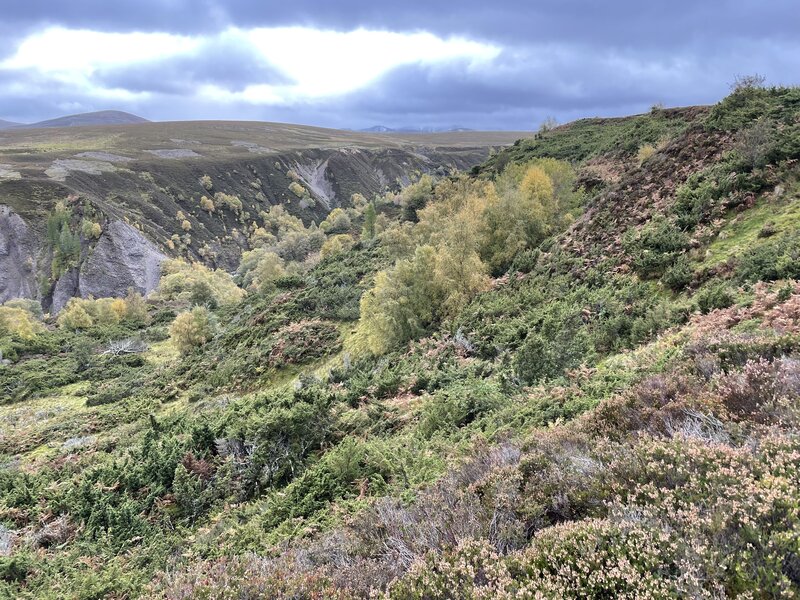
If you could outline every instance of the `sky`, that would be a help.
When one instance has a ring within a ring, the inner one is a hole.
[[[152,120],[222,119],[277,121],[356,129],[371,126],[532,130],[551,117],[562,123],[581,117],[625,115],[647,111],[654,103],[670,106],[714,103],[726,95],[735,76],[759,73],[771,84],[797,85],[800,74],[800,12],[796,0],[393,0],[69,0],[0,0],[0,118],[20,122],[32,122],[64,115],[106,109],[126,110]]]

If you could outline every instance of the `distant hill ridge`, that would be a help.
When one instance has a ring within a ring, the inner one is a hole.
[[[448,127],[408,127],[392,128],[382,125],[376,125],[368,128],[360,129],[361,132],[376,133],[437,133],[458,132],[475,131],[472,129],[458,126]]]
[[[12,128],[20,126],[22,124],[14,122],[4,120],[0,119],[0,130]]]
[[[0,129],[8,129],[12,128],[19,129],[50,128],[85,126],[110,125],[120,125],[150,122],[146,119],[126,112],[114,110],[99,111],[69,115],[30,124],[17,123],[0,120]]]

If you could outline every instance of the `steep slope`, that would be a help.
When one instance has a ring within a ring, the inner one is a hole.
[[[11,210],[3,213],[22,220],[33,243],[32,269],[24,281],[50,279],[50,285],[31,286],[18,280],[9,267],[9,281],[0,287],[0,302],[16,296],[20,290],[39,289],[35,295],[50,309],[56,289],[62,301],[66,290],[85,295],[72,272],[61,285],[57,279],[66,273],[51,271],[52,253],[45,235],[46,218],[58,201],[66,201],[76,207],[76,219],[86,210],[92,211],[104,232],[104,240],[113,235],[106,225],[126,221],[138,232],[139,244],[153,244],[159,254],[187,257],[231,270],[236,269],[242,250],[248,249],[246,230],[268,208],[279,203],[308,223],[322,221],[333,207],[349,205],[352,194],[357,192],[367,197],[402,186],[421,173],[468,168],[486,158],[490,145],[513,142],[515,133],[483,133],[404,136],[376,136],[290,125],[255,123],[189,122],[185,123],[142,123],[135,126],[11,130],[2,142],[4,161],[0,166],[0,203]],[[221,194],[238,197],[242,206],[236,210],[203,211],[200,197]],[[96,295],[112,295],[122,274],[111,275],[107,289],[95,284],[87,287]],[[75,266],[79,271],[97,241],[84,236],[82,258]],[[16,242],[7,237],[4,243],[11,246]],[[152,288],[135,285],[144,293]]]
[[[3,468],[0,474],[1,593],[22,598],[78,595],[144,597],[396,598],[795,597],[800,589],[798,437],[800,433],[800,207],[800,90],[746,88],[710,108],[684,109],[556,129],[497,153],[470,176],[424,179],[326,226],[326,243],[351,235],[352,247],[339,245],[314,265],[288,264],[278,276],[226,298],[213,291],[221,276],[186,266],[191,286],[172,273],[145,305],[133,295],[115,305],[87,302],[67,320],[41,322],[23,302],[2,309],[29,326],[0,335],[0,379]],[[365,333],[386,341],[372,352],[363,345]],[[471,254],[474,238],[487,239],[486,249]],[[533,211],[540,215],[527,230],[518,227]],[[579,155],[574,165],[553,159]],[[169,294],[178,282],[187,293]]]

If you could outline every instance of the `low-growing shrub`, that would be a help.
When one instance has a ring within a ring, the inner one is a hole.
[[[689,238],[682,230],[669,220],[663,217],[657,217],[643,227],[631,230],[626,236],[624,241],[626,252],[631,256],[634,268],[643,278],[655,278],[659,277],[677,260],[681,253],[687,249],[689,244]]]
[[[735,297],[731,289],[723,282],[709,285],[700,290],[695,296],[695,300],[700,311],[705,314],[717,309],[722,309],[727,308],[733,305],[735,301]]]

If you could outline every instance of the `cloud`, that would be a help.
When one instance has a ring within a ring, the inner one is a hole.
[[[655,101],[669,105],[707,103],[720,98],[735,75],[760,72],[772,83],[796,84],[800,61],[795,0],[721,0],[712,3],[689,0],[617,1],[605,4],[591,0],[462,0],[455,11],[451,2],[411,0],[391,5],[365,0],[267,2],[237,0],[73,0],[69,3],[28,0],[4,8],[0,31],[0,81],[6,81],[0,101],[0,118],[44,118],[58,115],[63,105],[140,111],[150,118],[251,118],[299,121],[331,126],[404,125],[460,125],[476,127],[531,128],[550,114],[562,121],[580,116],[623,114],[647,109]]]
[[[22,2],[7,2],[3,9],[3,21],[18,29],[31,26],[42,28],[53,25],[110,32],[155,31],[182,33],[211,33],[231,27],[245,28],[295,26],[346,31],[361,27],[405,32],[427,30],[440,36],[461,35],[475,39],[520,43],[554,41],[584,41],[606,45],[669,48],[697,42],[713,45],[722,38],[775,39],[793,40],[797,35],[796,0],[717,0],[713,3],[693,0],[616,0],[610,3],[590,0],[503,0],[492,2],[481,0],[461,0],[456,6],[445,0],[408,0],[390,5],[372,0],[338,0],[334,3],[315,0],[294,0],[290,2],[243,0],[75,0],[66,3],[49,0],[26,0]]]
[[[22,40],[13,55],[0,62],[0,72],[20,74],[17,84],[31,86],[30,93],[42,93],[54,83],[72,87],[75,94],[93,95],[99,99],[146,100],[153,94],[185,95],[187,100],[214,100],[221,103],[284,104],[311,98],[325,98],[349,93],[362,88],[394,68],[410,64],[435,64],[464,59],[471,64],[487,64],[501,52],[497,47],[460,38],[443,39],[426,32],[400,33],[359,29],[347,32],[320,30],[297,27],[285,28],[229,29],[210,36],[136,32],[114,33],[58,28],[45,29]]]
[[[103,88],[125,89],[137,92],[147,92],[193,96],[201,86],[212,85],[234,93],[242,91],[250,85],[288,85],[292,80],[268,62],[260,52],[234,35],[223,35],[205,40],[190,52],[121,66],[108,66],[98,69],[91,78],[92,83]]]

